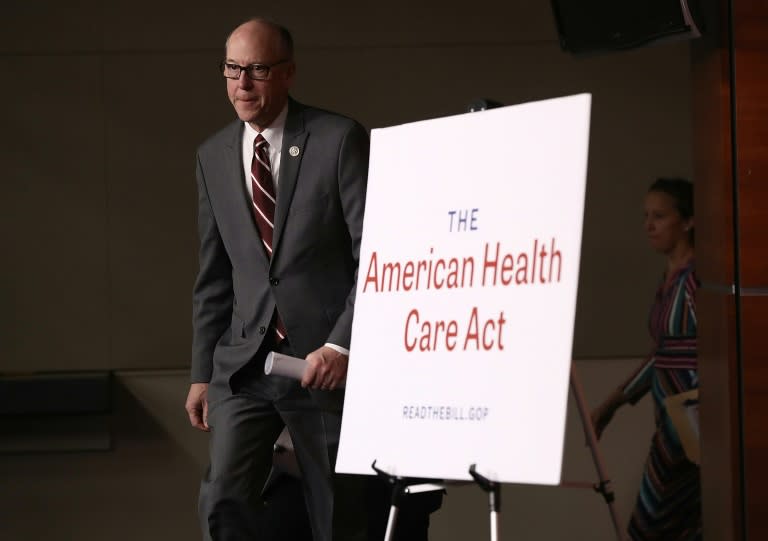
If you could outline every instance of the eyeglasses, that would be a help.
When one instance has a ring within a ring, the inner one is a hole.
[[[284,59],[270,65],[262,64],[251,64],[247,66],[241,66],[237,64],[226,62],[222,62],[219,66],[224,77],[230,79],[239,79],[243,70],[249,79],[254,80],[265,80],[269,78],[271,68],[290,61],[290,59]]]

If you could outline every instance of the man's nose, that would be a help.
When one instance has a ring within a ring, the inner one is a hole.
[[[238,79],[238,87],[245,89],[251,88],[253,85],[253,81],[249,78],[244,70],[241,70],[240,75]]]

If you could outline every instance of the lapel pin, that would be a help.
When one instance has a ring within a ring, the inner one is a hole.
[[[295,157],[299,155],[300,151],[299,147],[294,145],[289,148],[289,154],[293,157]]]

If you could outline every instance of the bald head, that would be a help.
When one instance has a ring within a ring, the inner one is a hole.
[[[283,58],[292,60],[294,52],[293,38],[288,29],[266,18],[260,17],[254,17],[241,24],[233,30],[227,38],[224,49],[229,50],[230,41],[234,38],[238,39],[246,35],[250,37],[259,36],[263,39],[271,42],[271,48],[277,49]]]

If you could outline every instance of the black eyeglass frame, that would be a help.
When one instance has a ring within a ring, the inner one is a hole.
[[[223,61],[220,63],[219,68],[224,77],[229,79],[238,80],[244,71],[247,77],[252,80],[268,80],[273,67],[292,61],[288,58],[276,62],[272,64],[264,64],[256,63],[245,66],[242,66],[231,62]],[[233,77],[230,77],[225,74],[225,68],[234,69],[238,69],[237,76]],[[265,70],[264,76],[253,76],[252,70]]]

